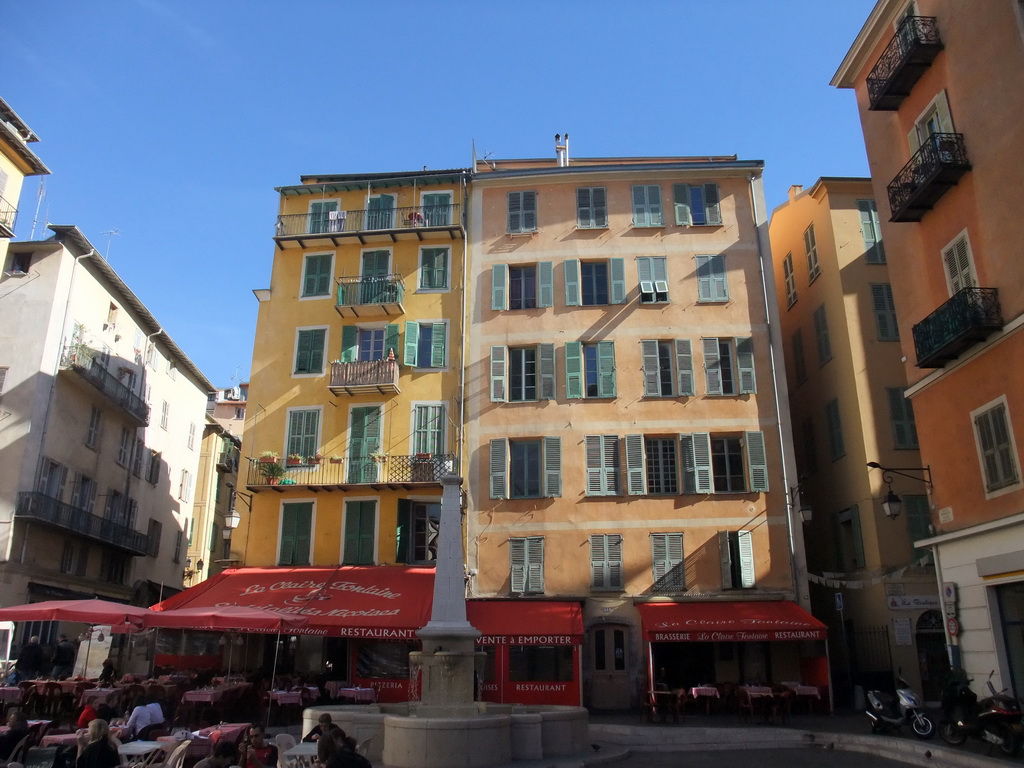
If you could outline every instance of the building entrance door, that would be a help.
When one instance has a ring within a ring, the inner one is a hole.
[[[589,631],[588,646],[591,650],[590,657],[591,686],[589,706],[593,709],[608,710],[627,709],[631,706],[629,681],[630,677],[627,661],[628,626],[604,624],[593,628]]]

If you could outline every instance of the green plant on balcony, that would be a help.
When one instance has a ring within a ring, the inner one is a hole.
[[[285,474],[285,468],[280,464],[275,461],[273,462],[262,462],[258,464],[258,469],[263,477],[269,485],[277,485],[281,479]]]
[[[317,452],[316,454],[309,456],[305,458],[305,463],[312,465],[317,465],[321,464],[323,457],[321,453]]]
[[[329,462],[332,464],[341,464],[344,460],[342,456],[336,454],[329,456]]]
[[[287,464],[290,466],[295,466],[300,465],[304,463],[305,459],[302,455],[294,453],[287,455]]]
[[[380,451],[375,451],[370,454],[368,458],[374,462],[380,464],[386,463],[388,455]]]
[[[273,451],[268,450],[261,453],[259,461],[264,464],[276,464],[279,459],[279,454]]]

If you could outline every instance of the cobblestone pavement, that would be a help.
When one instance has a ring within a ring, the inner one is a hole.
[[[623,760],[610,764],[614,768],[733,768],[733,766],[745,768],[866,768],[906,768],[909,764],[873,755],[836,750],[830,751],[820,748],[803,748],[797,749],[780,748],[757,751],[741,750],[690,752],[646,752],[629,756]]]

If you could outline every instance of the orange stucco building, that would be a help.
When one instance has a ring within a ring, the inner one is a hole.
[[[808,606],[802,548],[793,533],[786,486],[795,482],[783,376],[759,161],[718,158],[569,158],[567,144],[557,142],[555,159],[478,161],[471,188],[468,345],[466,351],[466,417],[467,535],[472,595],[508,598],[521,602],[576,601],[582,603],[585,628],[581,675],[586,705],[614,709],[639,702],[662,667],[669,685],[694,686],[705,682],[794,679],[824,672],[823,628],[798,606]],[[785,640],[770,627],[779,610],[802,624]],[[728,605],[727,619],[715,611]]]
[[[1019,2],[962,3],[951,0],[879,0],[833,78],[833,86],[854,89],[860,111],[873,182],[890,263],[890,273],[923,464],[930,468],[932,535],[916,543],[933,549],[947,617],[947,638],[951,661],[982,681],[991,669],[998,670],[996,682],[1024,693],[1024,643],[1021,620],[1024,610],[1024,491],[1019,444],[1024,430],[1024,356],[1022,270],[1018,254],[1024,231],[1019,203],[1022,156],[1021,100],[1016,96],[1024,90],[1024,22]]]

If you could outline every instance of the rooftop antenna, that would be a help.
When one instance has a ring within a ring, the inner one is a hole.
[[[35,233],[39,220],[39,216],[43,201],[45,197],[45,177],[41,177],[37,193],[37,203],[36,207],[29,239],[30,241],[35,239]]]
[[[110,229],[101,233],[107,235],[107,241],[105,257],[108,262],[110,262],[111,242],[112,236],[119,235],[121,234],[119,230],[115,228]]]
[[[569,164],[569,156],[568,152],[569,142],[569,134],[565,132],[563,140],[562,134],[555,134],[555,148],[558,167],[567,167]]]

